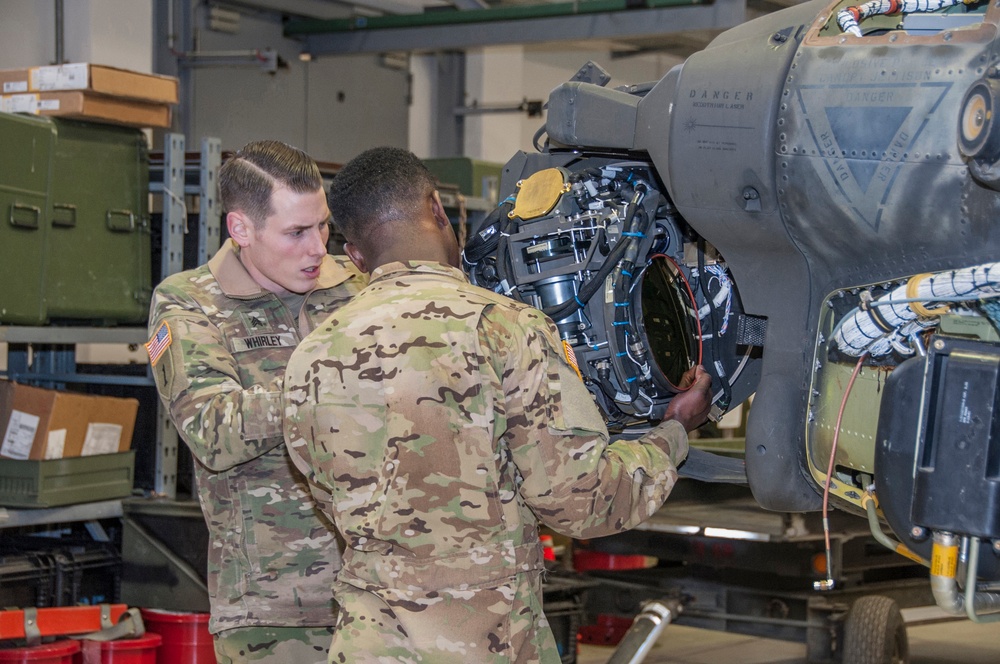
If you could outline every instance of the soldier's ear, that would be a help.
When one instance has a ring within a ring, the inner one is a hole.
[[[350,242],[345,242],[344,249],[346,253],[354,265],[363,273],[368,273],[367,264],[363,255],[356,245]]]
[[[439,192],[435,190],[432,195],[431,200],[431,207],[433,215],[439,227],[450,227],[451,223],[442,203]]]
[[[226,214],[226,221],[229,234],[236,242],[241,247],[247,247],[251,242],[253,230],[252,221],[243,213],[239,211],[233,211]]]

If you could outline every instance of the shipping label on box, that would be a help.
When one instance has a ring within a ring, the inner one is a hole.
[[[8,113],[24,113],[38,115],[46,111],[57,115],[60,108],[60,99],[48,99],[37,93],[25,93],[27,94],[3,95],[0,99],[0,111]]]
[[[32,93],[23,94],[5,95],[0,98],[0,111],[8,113],[25,113],[37,115],[39,111],[39,95]]]
[[[17,410],[12,410],[0,450],[0,455],[15,459],[29,459],[33,442],[39,427],[40,417],[32,414]]]
[[[64,457],[65,448],[65,444],[67,429],[57,429],[49,432],[45,450],[45,459],[59,459]]]
[[[29,81],[30,73],[28,69],[10,69],[8,70],[0,70],[0,91],[4,94],[13,94],[29,92]]]
[[[93,422],[88,424],[87,430],[80,456],[88,456],[98,454],[106,454],[118,452],[122,436],[122,426],[118,424],[102,422]]]
[[[79,90],[86,89],[89,83],[88,66],[85,62],[59,65],[30,68],[30,90],[42,91],[65,90]]]
[[[28,80],[18,80],[16,81],[4,81],[2,87],[2,94],[12,94],[28,92]]]

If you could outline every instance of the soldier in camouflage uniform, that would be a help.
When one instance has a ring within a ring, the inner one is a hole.
[[[282,436],[282,381],[287,360],[303,336],[361,289],[367,279],[345,258],[328,256],[329,214],[319,169],[309,156],[280,142],[266,141],[249,144],[221,167],[219,182],[230,239],[206,265],[168,277],[157,287],[151,306],[149,354],[158,390],[181,437],[193,453],[198,496],[209,529],[208,586],[211,608],[210,624],[219,662],[267,661],[279,664],[325,662],[335,615],[331,586],[341,563],[333,529],[313,501],[306,479],[291,465]]]
[[[666,421],[638,441],[609,443],[608,431],[587,389],[566,361],[553,323],[538,310],[470,284],[459,269],[459,248],[430,174],[410,152],[379,147],[354,158],[334,179],[329,200],[335,222],[348,240],[347,253],[361,270],[372,272],[369,286],[309,335],[291,356],[285,378],[286,438],[294,462],[332,495],[332,517],[347,542],[342,569],[334,586],[340,610],[330,652],[331,663],[559,663],[560,657],[542,608],[543,559],[538,524],[573,537],[597,537],[635,527],[660,507],[677,479],[676,467],[688,453],[686,430],[704,422],[710,403],[710,377],[701,369],[692,372],[693,386],[671,402]]]

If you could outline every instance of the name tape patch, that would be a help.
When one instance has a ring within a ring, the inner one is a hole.
[[[284,347],[295,346],[296,344],[293,333],[282,333],[280,334],[264,334],[247,337],[231,339],[231,345],[233,352],[241,352],[263,348]]]

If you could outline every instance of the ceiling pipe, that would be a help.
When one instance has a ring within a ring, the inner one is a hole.
[[[55,60],[54,64],[61,65],[65,63],[64,48],[64,4],[63,0],[55,0]]]
[[[645,37],[662,39],[667,35],[696,30],[722,30],[746,22],[746,0],[580,0],[550,4],[493,8],[478,10],[429,10],[420,15],[359,17],[324,21],[288,21],[283,35],[301,42],[301,50],[310,57],[378,53],[393,51],[414,53],[472,49],[509,44],[523,45],[573,41],[618,40]]]
[[[707,0],[584,0],[577,2],[565,2],[465,10],[439,11],[426,11],[420,14],[394,15],[322,20],[292,20],[285,24],[284,31],[285,36],[303,36],[347,32],[370,31],[385,29],[431,27],[548,18],[559,18],[568,16],[703,5]]]

